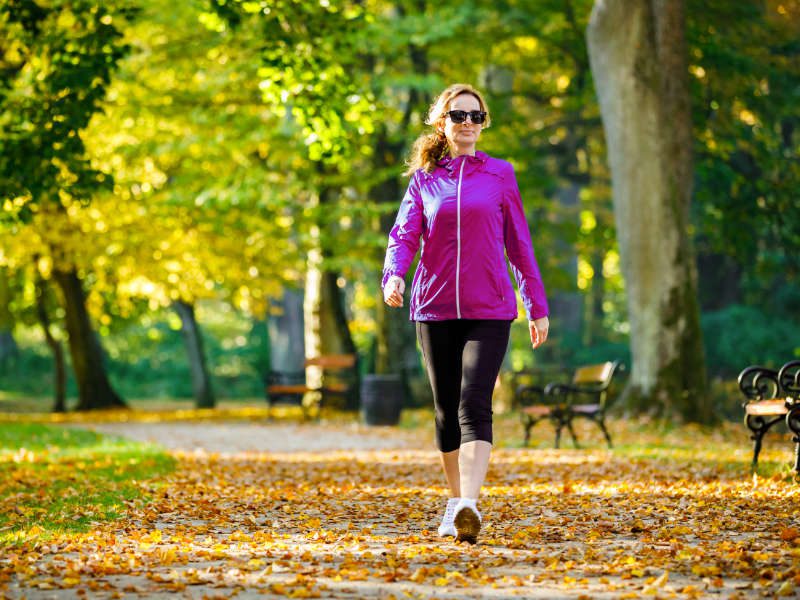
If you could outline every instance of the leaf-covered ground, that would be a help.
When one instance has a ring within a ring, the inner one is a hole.
[[[435,532],[445,496],[429,425],[378,430],[380,438],[396,440],[398,448],[371,449],[353,442],[376,434],[347,424],[296,426],[292,435],[330,442],[327,450],[274,452],[262,450],[276,432],[286,435],[286,427],[254,422],[249,442],[242,429],[212,420],[194,425],[217,438],[230,433],[228,452],[171,451],[177,463],[173,472],[131,482],[139,491],[118,518],[93,520],[85,531],[42,528],[13,511],[31,500],[0,494],[2,514],[15,514],[4,527],[15,533],[0,543],[0,595],[15,597],[138,597],[178,592],[188,597],[403,598],[696,598],[796,597],[800,588],[800,493],[787,468],[792,447],[785,435],[767,438],[762,476],[749,473],[749,442],[741,425],[732,424],[707,432],[692,427],[664,430],[650,424],[615,421],[611,426],[618,446],[611,452],[601,446],[595,430],[578,427],[589,449],[550,449],[551,432],[543,425],[533,448],[516,448],[522,430],[516,420],[500,418],[496,432],[498,443],[480,506],[486,522],[478,546],[438,539]],[[46,449],[5,454],[4,475],[25,472],[28,485],[38,478],[48,499],[48,471],[34,471]],[[152,437],[170,439],[169,424],[152,425]],[[88,511],[91,507],[74,505],[61,511]]]

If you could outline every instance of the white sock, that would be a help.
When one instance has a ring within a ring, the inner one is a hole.
[[[465,507],[469,507],[477,512],[477,508],[476,504],[478,499],[474,499],[463,497],[460,500],[460,502],[461,506]]]

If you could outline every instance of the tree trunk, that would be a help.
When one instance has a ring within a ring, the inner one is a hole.
[[[76,410],[90,410],[126,406],[125,402],[112,388],[106,373],[101,346],[92,327],[86,307],[86,298],[81,281],[75,269],[67,271],[53,270],[53,278],[63,294],[66,317],[66,326],[69,338],[69,348],[78,389],[79,399]]]
[[[632,406],[690,420],[707,420],[711,414],[705,391],[706,375],[696,290],[696,270],[694,252],[687,230],[692,178],[690,101],[688,83],[684,1],[680,0],[596,0],[587,33],[591,65],[604,124],[612,180],[614,208],[622,267],[628,297],[633,365],[626,396]]]
[[[308,256],[304,306],[305,347],[308,357],[332,354],[356,354],[356,349],[350,333],[341,291],[338,286],[339,272],[323,270],[323,258],[331,254],[324,248],[319,227],[315,225],[310,232],[315,243]],[[311,387],[326,387],[326,377],[337,378],[341,375],[328,374],[318,367],[307,367],[306,372],[307,383]],[[344,408],[348,410],[358,410],[360,405],[358,375],[355,371],[351,376],[356,380],[351,382],[353,392],[345,400]],[[318,200],[321,206],[333,202],[334,195],[332,189],[326,188],[320,192]]]
[[[581,295],[576,291],[553,291],[548,298],[551,314],[557,319],[556,328],[560,333],[566,333],[578,336],[581,330],[582,312],[583,305]],[[572,243],[558,239],[551,251],[562,259],[559,262],[559,269],[568,275],[570,282],[574,285],[577,279],[578,269],[578,256]],[[579,218],[577,210],[581,185],[570,181],[565,181],[555,195],[555,199],[567,215],[574,215],[575,221]],[[573,151],[568,154],[567,161],[571,162],[575,155]]]
[[[603,305],[605,298],[605,277],[603,271],[605,252],[603,244],[599,236],[595,236],[595,245],[591,253],[591,263],[593,274],[589,293],[585,299],[587,304],[585,310],[584,343],[591,346],[595,341],[602,338],[604,331],[603,321],[605,312]]]
[[[196,408],[213,408],[215,404],[215,397],[213,391],[204,353],[202,335],[195,316],[194,306],[179,299],[173,305],[182,322],[182,332],[189,362]]]
[[[37,274],[36,281],[36,305],[37,315],[47,343],[53,355],[55,372],[54,401],[52,412],[57,413],[66,412],[66,373],[63,349],[61,342],[52,335],[50,328],[50,321],[46,305],[46,296],[47,290],[45,281]]]
[[[9,280],[9,270],[3,266],[0,270],[0,368],[5,368],[12,361],[19,356],[19,349],[13,334],[15,321],[12,313],[10,309],[10,305],[12,297],[12,292]]]
[[[303,292],[298,290],[286,289],[281,300],[277,304],[281,310],[280,314],[270,316],[268,323],[270,350],[270,366],[272,370],[278,371],[295,372],[302,371],[305,357],[303,320]]]

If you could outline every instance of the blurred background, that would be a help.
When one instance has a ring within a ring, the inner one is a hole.
[[[616,359],[631,364],[631,327],[617,234],[604,130],[585,38],[593,3],[587,0],[430,1],[426,0],[211,0],[0,1],[0,202],[0,409],[86,409],[128,404],[133,399],[175,400],[208,408],[223,400],[263,401],[269,371],[302,371],[304,357],[356,352],[359,374],[400,374],[408,407],[431,402],[407,310],[385,308],[379,288],[385,243],[405,188],[404,161],[432,100],[450,82],[472,83],[485,94],[493,118],[478,147],[514,164],[552,312],[550,341],[533,353],[524,317],[514,322],[497,408],[506,407],[516,371],[546,380],[581,365]],[[697,297],[708,390],[720,415],[738,417],[734,378],[747,364],[779,365],[800,354],[800,131],[800,9],[796,1],[686,1],[685,34],[691,107],[692,201],[686,230],[695,254]]]

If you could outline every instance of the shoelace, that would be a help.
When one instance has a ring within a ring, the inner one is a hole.
[[[443,524],[453,523],[455,515],[455,508],[458,502],[448,501],[445,513],[442,520]]]

